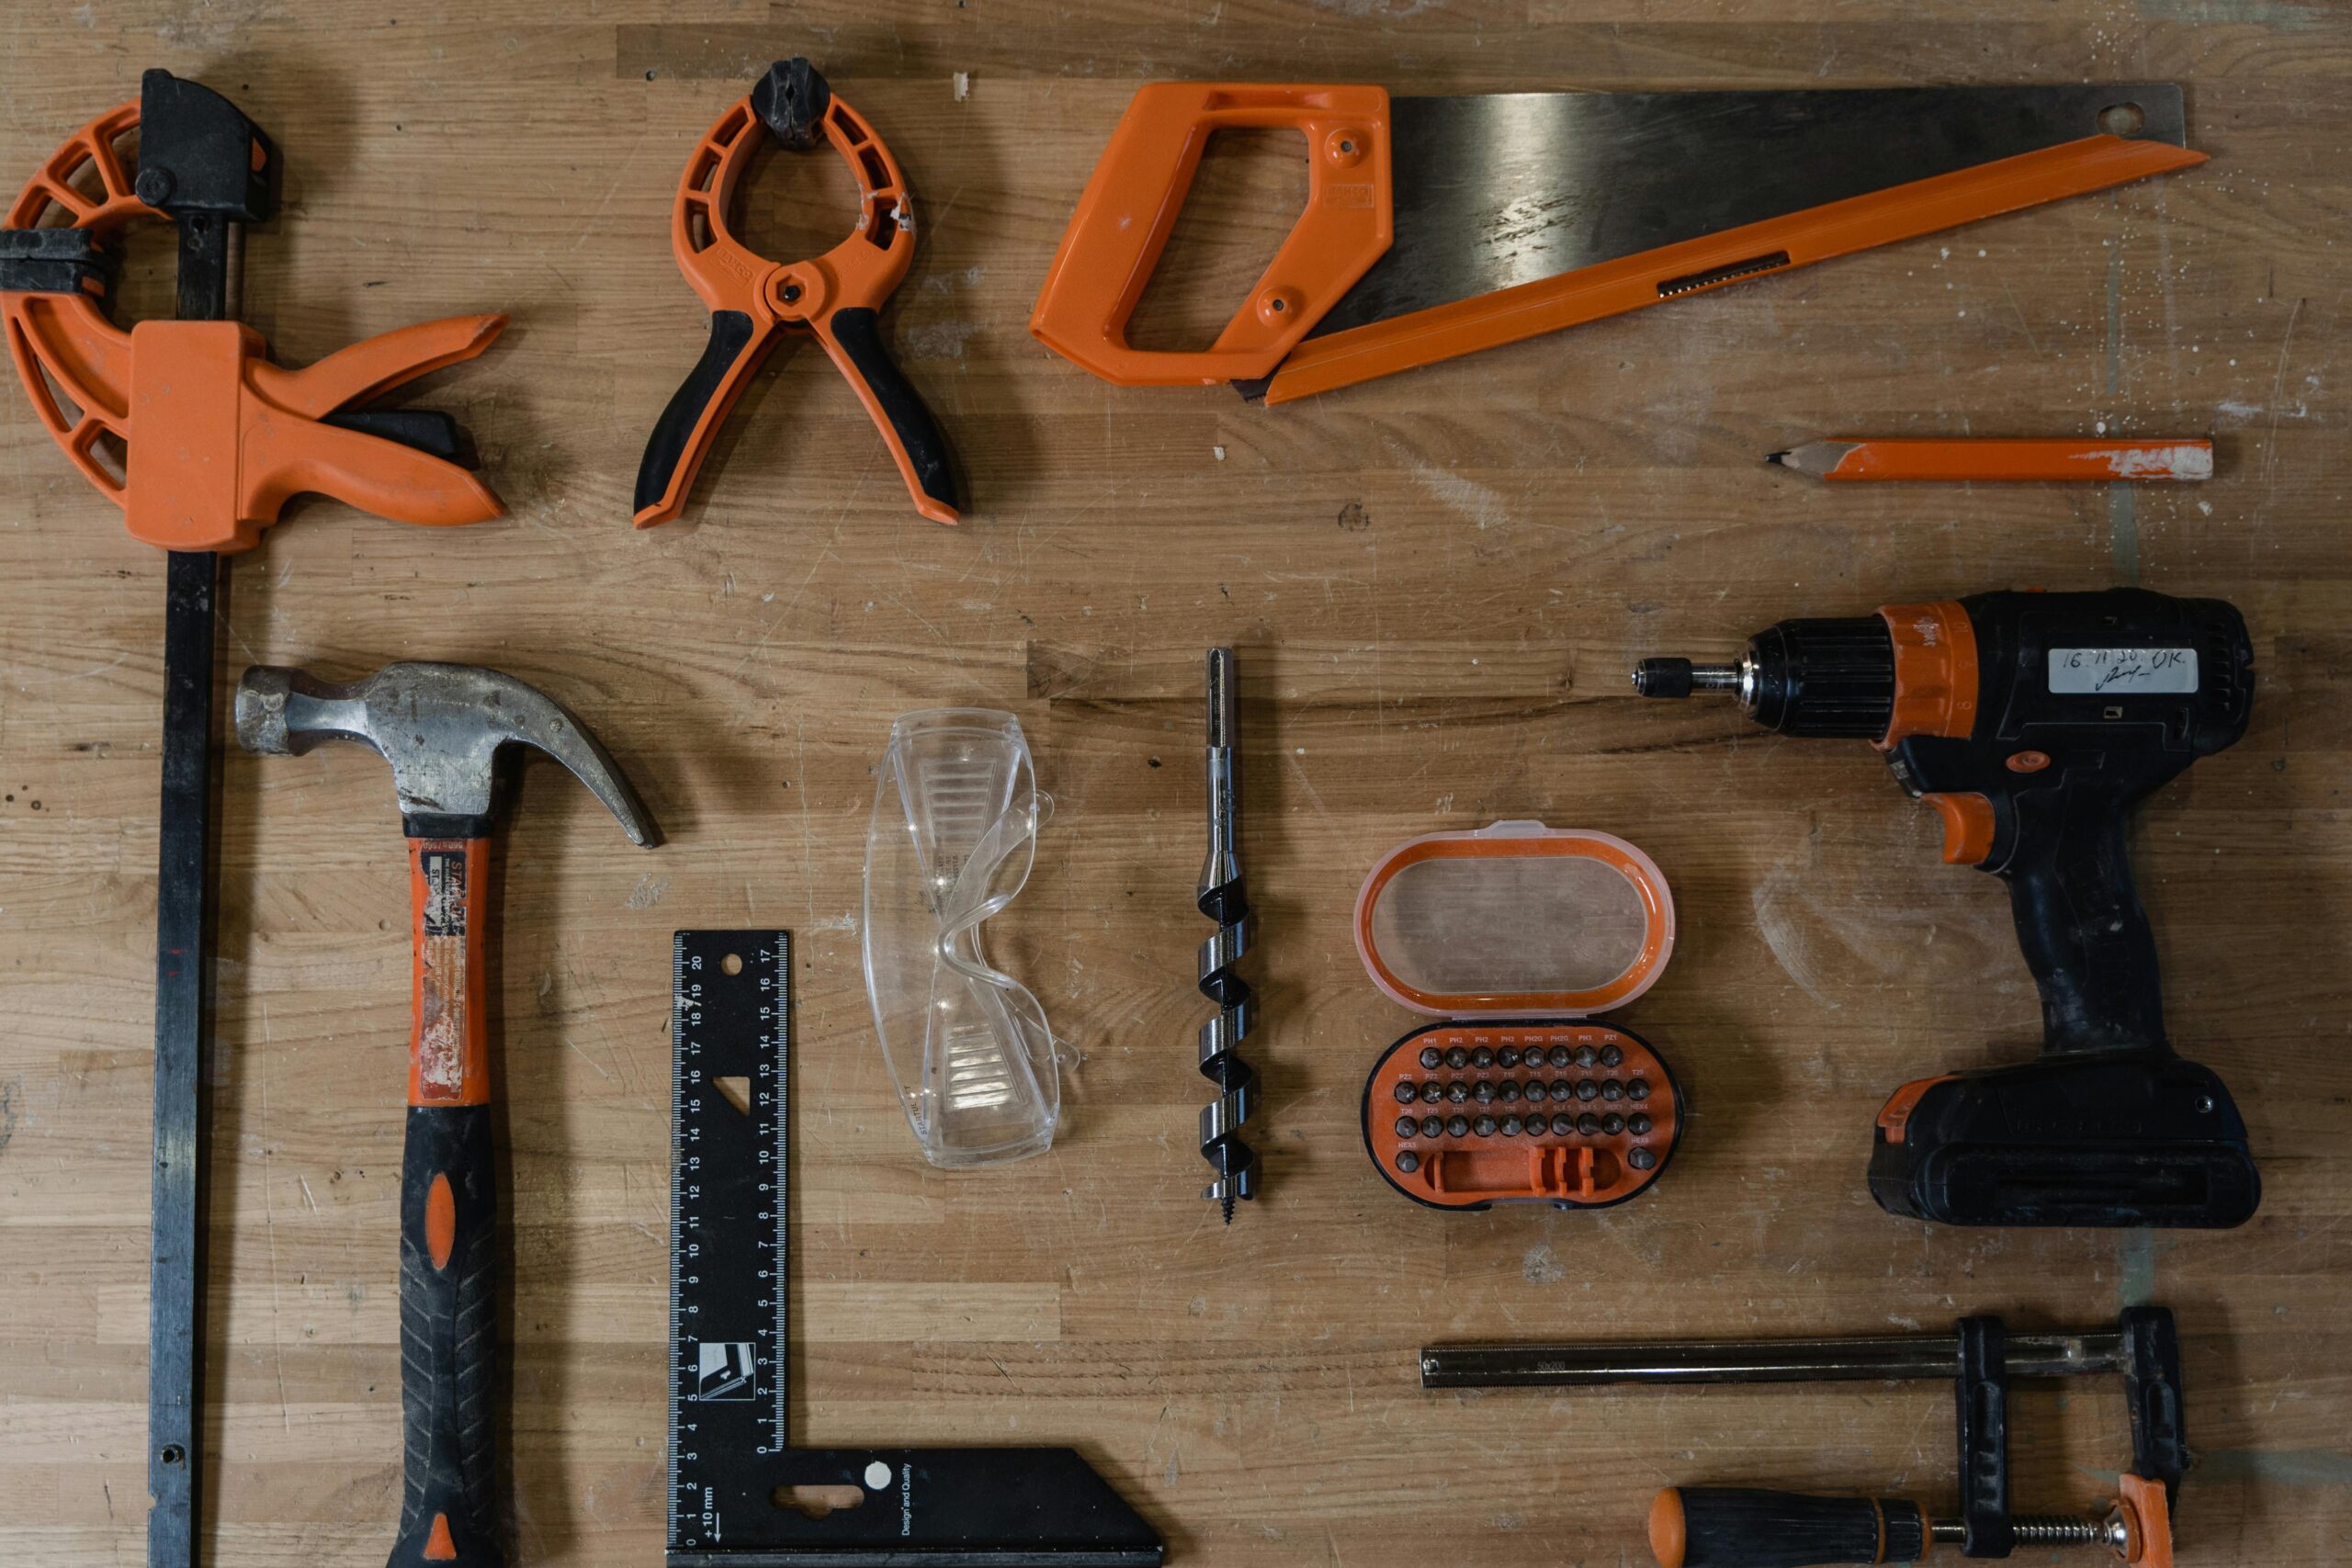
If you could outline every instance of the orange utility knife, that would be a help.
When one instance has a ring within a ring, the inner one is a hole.
[[[2205,161],[2186,148],[2181,89],[2165,84],[1721,93],[1559,93],[1393,98],[1379,86],[1156,83],[1137,92],[1084,190],[1030,320],[1032,334],[1071,361],[1118,385],[1234,384],[1274,404],[1720,287]],[[1210,348],[1193,353],[1139,350],[1127,342],[1128,322],[1169,240],[1212,132],[1240,128],[1290,128],[1304,133],[1310,165],[1305,211],[1250,294]]]
[[[645,447],[635,488],[634,522],[641,529],[678,517],[720,425],[786,329],[813,334],[851,385],[885,440],[919,513],[944,525],[958,521],[959,504],[946,443],[921,398],[888,354],[878,329],[878,310],[909,273],[916,231],[906,181],[889,150],[805,58],[775,62],[751,92],[729,107],[701,139],[682,176],[673,208],[672,244],[682,273],[712,312],[705,352],[665,407]],[[787,151],[807,152],[828,144],[848,164],[860,189],[858,214],[850,236],[818,258],[777,263],[752,254],[729,228],[729,209],[764,132]]]

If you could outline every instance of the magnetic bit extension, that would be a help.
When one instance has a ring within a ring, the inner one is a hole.
[[[1259,1075],[1238,1053],[1254,1021],[1255,997],[1236,968],[1249,949],[1253,922],[1238,852],[1239,785],[1235,653],[1229,647],[1209,650],[1206,668],[1208,849],[1197,892],[1197,908],[1219,928],[1199,946],[1198,987],[1219,1009],[1198,1031],[1199,1069],[1219,1090],[1200,1114],[1200,1150],[1217,1175],[1202,1195],[1219,1201],[1228,1224],[1237,1201],[1255,1198],[1257,1154],[1238,1134],[1251,1111]]]

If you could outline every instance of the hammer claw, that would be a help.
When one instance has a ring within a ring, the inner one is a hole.
[[[386,666],[372,675],[345,684],[322,681],[298,668],[254,666],[239,682],[235,706],[236,731],[244,749],[259,754],[299,754],[325,739],[345,739],[370,744],[391,764],[401,809],[413,834],[422,821],[432,832],[448,832],[453,822],[480,829],[449,836],[478,837],[486,832],[492,810],[495,757],[510,743],[535,747],[564,765],[614,815],[634,844],[650,848],[659,841],[659,830],[610,754],[574,716],[538,690],[505,673],[478,666],[406,660]]]

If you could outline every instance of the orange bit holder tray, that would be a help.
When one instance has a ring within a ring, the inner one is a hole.
[[[1364,1145],[1380,1175],[1396,1190],[1430,1207],[1472,1210],[1516,1201],[1586,1209],[1620,1203],[1649,1187],[1672,1159],[1686,1119],[1679,1086],[1660,1054],[1634,1031],[1583,1016],[1633,999],[1657,979],[1672,950],[1674,909],[1662,874],[1638,849],[1611,836],[1509,821],[1475,832],[1435,833],[1400,845],[1373,869],[1358,899],[1355,926],[1360,954],[1376,985],[1398,1003],[1442,1020],[1411,1031],[1384,1052],[1367,1077],[1362,1109]]]
[[[1668,1068],[1647,1042],[1622,1028],[1537,1023],[1466,1027],[1441,1023],[1413,1031],[1385,1052],[1365,1086],[1364,1135],[1374,1162],[1394,1187],[1420,1201],[1440,1207],[1475,1208],[1498,1201],[1544,1200],[1565,1206],[1597,1207],[1620,1202],[1646,1188],[1665,1168],[1677,1145],[1683,1123],[1679,1089]]]

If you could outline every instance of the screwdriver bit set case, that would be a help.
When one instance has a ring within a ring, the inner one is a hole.
[[[1480,1210],[1497,1202],[1544,1201],[1566,1209],[1619,1204],[1650,1186],[1671,1159],[1684,1125],[1681,1092],[1661,1055],[1634,1032],[1591,1017],[1634,1000],[1661,976],[1674,946],[1674,907],[1665,877],[1642,850],[1608,833],[1551,829],[1537,821],[1500,821],[1479,830],[1430,833],[1398,845],[1372,868],[1357,898],[1353,923],[1359,954],[1377,987],[1403,1006],[1440,1021],[1410,1031],[1384,1052],[1367,1077],[1362,1111],[1364,1143],[1374,1166],[1396,1190],[1432,1208]]]

